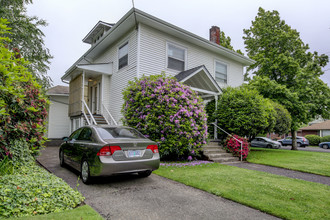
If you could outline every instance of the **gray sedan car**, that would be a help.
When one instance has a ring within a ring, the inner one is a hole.
[[[277,142],[279,141],[274,141],[268,138],[264,137],[257,137],[251,141],[251,146],[254,147],[271,148],[275,148],[277,149],[281,147],[281,143]]]
[[[59,153],[60,165],[63,166],[66,164],[80,171],[82,180],[85,184],[91,183],[91,177],[98,176],[132,173],[138,173],[140,176],[145,177],[149,176],[153,170],[159,169],[160,159],[157,143],[150,140],[145,137],[135,129],[129,127],[119,126],[90,125],[90,126],[81,127],[75,131],[68,137],[62,139],[66,141],[60,146]]]

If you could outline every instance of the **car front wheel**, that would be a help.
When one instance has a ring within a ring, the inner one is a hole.
[[[323,144],[322,147],[324,149],[328,149],[330,147],[326,144]]]
[[[60,162],[60,166],[63,167],[65,166],[64,158],[64,154],[63,150],[60,150],[59,156]]]
[[[301,143],[298,142],[297,145],[297,147],[301,147]]]
[[[81,174],[82,182],[85,184],[90,184],[91,182],[90,171],[88,162],[84,159],[81,164]]]

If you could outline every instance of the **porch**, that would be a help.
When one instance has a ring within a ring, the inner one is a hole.
[[[109,107],[105,105],[106,93],[106,87],[108,86],[112,73],[112,63],[104,63],[100,64],[78,64],[71,74],[64,78],[69,84],[69,116],[71,120],[71,131],[88,124],[102,124],[117,125],[117,123],[110,112]]]

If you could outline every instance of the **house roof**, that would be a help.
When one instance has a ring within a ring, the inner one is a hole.
[[[107,31],[113,26],[115,25],[113,24],[108,23],[101,21],[99,21],[88,34],[84,37],[83,42],[86,43],[92,44],[93,42],[94,37],[99,34],[102,30]]]
[[[179,82],[181,82],[189,86],[194,90],[198,92],[204,99],[210,97],[214,97],[215,95],[219,95],[222,91],[220,87],[211,75],[207,69],[207,68],[203,65],[184,71],[181,72],[176,75],[175,76]]]
[[[97,42],[67,70],[65,74],[61,79],[64,81],[70,81],[70,74],[77,69],[77,66],[83,59],[92,60],[99,55],[104,51],[104,49],[117,42],[122,36],[140,23],[147,25],[155,29],[169,34],[185,41],[201,47],[213,52],[224,56],[235,61],[240,63],[245,66],[251,65],[255,62],[249,58],[244,56],[201,37],[176,26],[164,21],[144,12],[134,8],[132,8],[129,12],[124,15],[110,30],[105,33],[101,39]]]
[[[54,87],[53,87],[49,89],[48,88],[47,95],[56,95],[65,96],[69,96],[69,88],[68,86],[64,86],[58,85]]]
[[[326,121],[320,123],[316,123],[312,125],[299,129],[302,130],[330,130],[330,120],[326,120]]]

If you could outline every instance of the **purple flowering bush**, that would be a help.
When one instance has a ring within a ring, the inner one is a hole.
[[[166,77],[163,73],[162,75],[145,76],[134,81],[130,81],[128,87],[123,91],[124,99],[124,104],[122,110],[124,118],[124,124],[135,128],[147,137],[159,144],[159,151],[162,159],[190,159],[199,154],[202,145],[206,144],[207,135],[207,119],[202,100],[198,95],[187,86],[177,82],[175,78]]]

